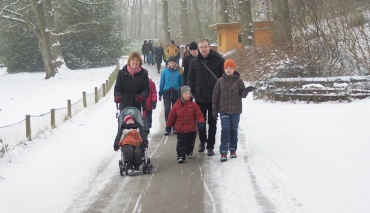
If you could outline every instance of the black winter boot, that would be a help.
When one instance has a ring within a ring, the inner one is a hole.
[[[203,151],[204,153],[205,147],[205,142],[203,142],[201,141],[198,148],[198,152],[202,153]]]

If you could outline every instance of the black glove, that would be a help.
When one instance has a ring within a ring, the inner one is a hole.
[[[256,87],[250,86],[249,86],[245,88],[245,91],[249,93],[250,92],[251,92],[256,89]]]
[[[115,151],[119,150],[119,146],[118,145],[114,145],[114,151]]]
[[[171,131],[171,127],[166,127],[165,130],[165,134],[163,135],[168,136],[169,135]]]
[[[205,129],[205,123],[199,123],[198,126],[198,130],[200,130],[200,131]]]
[[[156,107],[157,102],[155,101],[153,101],[152,104],[152,109],[153,111]]]

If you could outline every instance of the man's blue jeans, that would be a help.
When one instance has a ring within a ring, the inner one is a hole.
[[[221,111],[220,115],[221,127],[222,127],[221,132],[221,137],[220,154],[228,154],[228,151],[232,152],[237,150],[238,134],[238,127],[240,119],[240,114],[230,114],[222,113]]]

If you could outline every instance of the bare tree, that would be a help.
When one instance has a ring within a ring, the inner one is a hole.
[[[157,29],[158,23],[158,15],[157,4],[156,0],[154,0],[154,32],[155,38],[158,38],[158,29],[157,31],[158,27]]]
[[[138,36],[141,37],[142,37],[142,32],[141,34],[142,26],[143,7],[142,0],[139,0],[139,15],[137,16],[138,20]]]
[[[188,18],[188,11],[187,0],[181,0],[181,11],[180,16],[181,22],[182,40],[183,42],[187,42],[188,39],[189,41],[189,35]]]
[[[255,41],[254,40],[253,25],[251,9],[251,5],[250,0],[240,0],[238,4],[240,4],[238,6],[240,21],[241,31],[242,45],[243,47],[250,46],[254,45]]]
[[[226,0],[220,0],[220,13],[222,18],[222,22],[225,23],[229,23],[230,21],[230,16],[229,12],[228,1]]]
[[[170,33],[170,29],[168,15],[168,0],[162,0],[163,8],[163,29],[165,36],[166,41],[169,43],[170,43],[171,37]]]
[[[199,16],[199,10],[197,0],[192,0],[193,5],[194,15],[195,21],[194,21],[196,25],[196,35],[198,39],[199,39],[203,38],[203,34],[201,26],[201,24]]]
[[[39,49],[41,53],[44,67],[46,73],[45,80],[56,75],[57,71],[58,65],[61,65],[63,61],[58,40],[58,39],[54,33],[55,28],[54,23],[54,10],[52,6],[51,0],[45,0],[40,2],[38,1],[31,1],[32,3],[21,8],[17,9],[17,4],[19,1],[13,3],[5,6],[2,10],[0,14],[1,19],[9,21],[10,25],[22,24],[26,26],[34,32],[38,40],[39,44]],[[33,15],[34,19],[31,17],[27,17],[25,8],[30,8]]]
[[[273,14],[274,22],[273,24],[274,32],[273,36],[275,45],[290,45],[292,41],[292,29],[290,19],[290,14],[289,9],[288,0],[274,0],[273,3]]]

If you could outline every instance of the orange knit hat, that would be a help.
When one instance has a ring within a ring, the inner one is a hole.
[[[224,68],[228,67],[232,67],[235,71],[236,69],[236,65],[234,61],[230,59],[227,59],[224,63]]]

